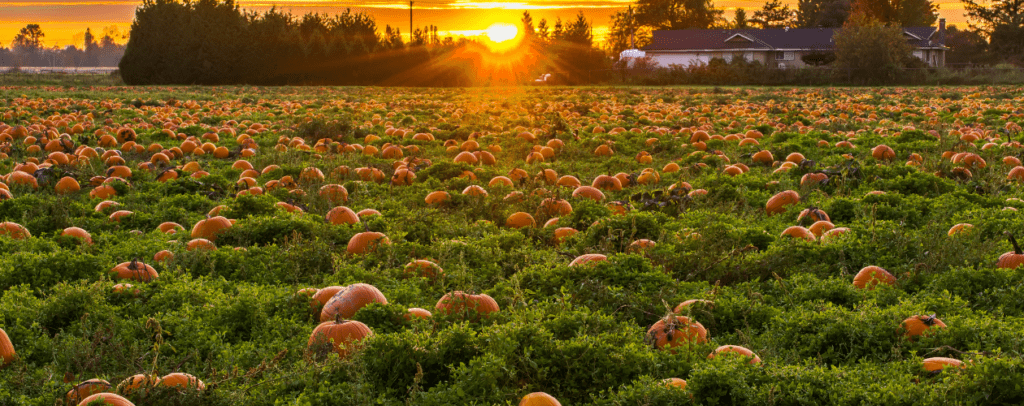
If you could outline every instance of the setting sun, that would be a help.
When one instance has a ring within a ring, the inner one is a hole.
[[[484,32],[485,35],[489,41],[489,46],[493,51],[500,52],[508,51],[515,47],[517,41],[512,41],[517,38],[519,34],[519,30],[517,26],[513,24],[502,22],[498,22],[489,26]]]
[[[518,29],[516,25],[507,23],[499,23],[501,22],[493,24],[486,29],[486,34],[490,40],[496,43],[499,43],[514,39],[518,33]]]

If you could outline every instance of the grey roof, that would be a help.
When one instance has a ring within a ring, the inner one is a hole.
[[[818,50],[825,51],[834,49],[833,36],[837,28],[803,28],[801,29],[715,29],[658,30],[653,31],[650,45],[642,48],[646,51],[719,50],[774,50],[781,49]],[[904,31],[911,44],[919,48],[939,47],[935,27],[905,27]],[[736,35],[742,36],[746,40],[740,40]],[[727,41],[732,37],[734,41]]]

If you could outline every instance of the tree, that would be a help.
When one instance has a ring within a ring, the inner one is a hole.
[[[988,44],[984,36],[976,30],[964,30],[960,29],[955,25],[950,25],[947,29],[945,40],[945,45],[950,49],[946,52],[945,59],[946,65],[977,64],[986,64],[991,62],[991,57],[987,50]]]
[[[885,24],[892,24],[903,27],[924,26],[932,26],[937,18],[937,7],[929,0],[855,0],[851,6],[851,13],[862,13]]]
[[[669,30],[686,29],[708,29],[723,21],[723,11],[715,8],[712,0],[638,0],[636,17],[638,22],[653,29]]]
[[[631,13],[632,10],[624,10],[615,13],[612,18],[608,33],[605,40],[608,49],[612,54],[617,55],[622,51],[626,49],[643,47],[650,43],[651,29],[639,24],[635,17],[635,13]]]
[[[533,19],[528,10],[523,12],[521,20],[523,26],[524,36],[526,38],[533,38],[535,35],[535,28],[533,23]]]
[[[837,74],[845,74],[852,80],[863,83],[891,83],[897,80],[901,71],[907,62],[912,58],[912,48],[903,35],[903,28],[895,26],[887,26],[877,19],[861,13],[852,14],[843,27],[834,34]]]
[[[989,38],[989,49],[993,54],[1002,58],[1019,60],[1024,52],[1024,0],[997,0],[990,2],[983,0],[961,0],[972,29]]]
[[[99,51],[100,53],[99,45],[96,43],[94,35],[91,33],[91,29],[88,27],[84,35],[84,57],[83,66],[99,66]]]
[[[12,46],[14,48],[32,52],[42,49],[42,39],[45,35],[38,24],[30,24],[21,29],[14,39]]]
[[[794,10],[790,9],[788,5],[784,5],[778,0],[770,0],[765,3],[761,9],[754,12],[751,23],[763,29],[776,28],[781,28],[791,26],[795,24],[796,14]]]
[[[733,28],[738,29],[745,29],[750,28],[750,21],[747,19],[745,10],[742,8],[737,8],[734,15],[734,19]]]
[[[796,12],[796,26],[802,28],[832,28],[841,27],[845,22],[849,16],[850,6],[849,0],[798,0]]]

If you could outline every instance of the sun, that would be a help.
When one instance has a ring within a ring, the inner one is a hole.
[[[489,41],[488,45],[493,51],[500,52],[509,51],[517,45],[517,41],[513,41],[519,36],[519,30],[517,26],[513,24],[502,22],[498,22],[489,26],[484,32],[485,35]]]

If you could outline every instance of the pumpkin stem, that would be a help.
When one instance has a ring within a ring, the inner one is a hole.
[[[934,325],[936,319],[935,314],[932,314],[920,320],[926,325],[930,327]]]
[[[1012,233],[1008,232],[1004,232],[1007,236],[1013,247],[1016,255],[1024,255],[1024,251],[1022,251],[1018,243]]]

